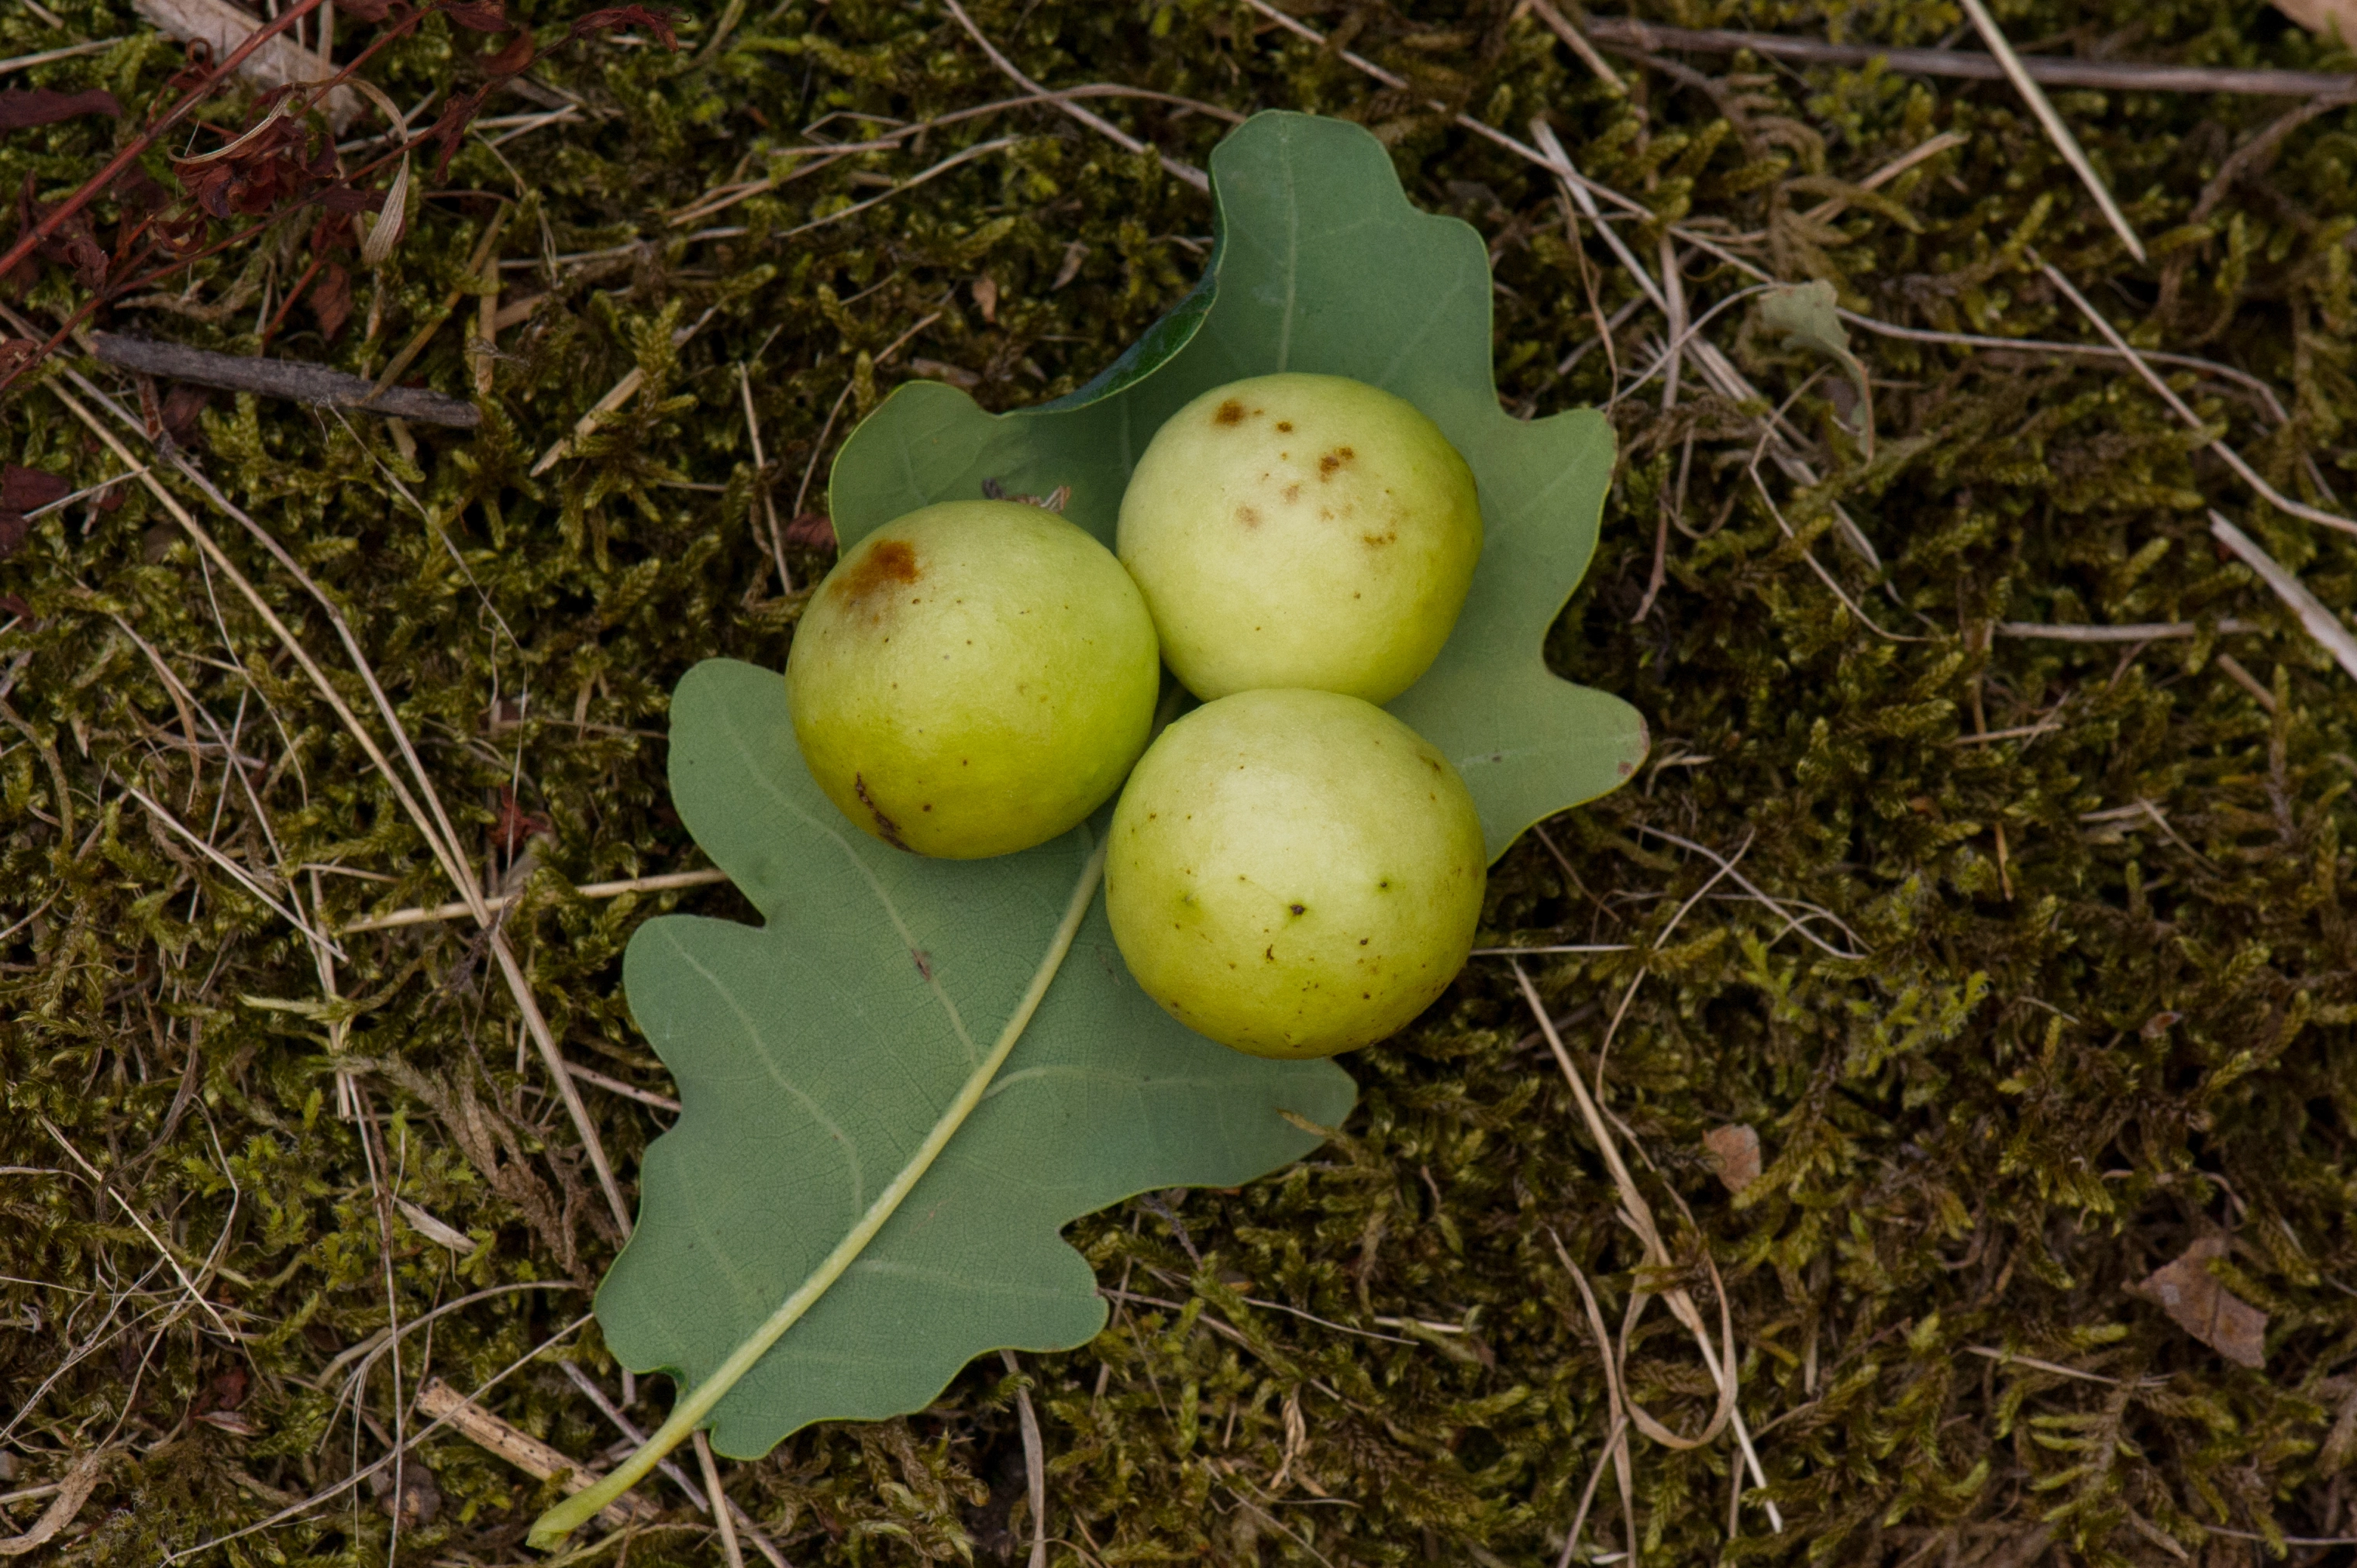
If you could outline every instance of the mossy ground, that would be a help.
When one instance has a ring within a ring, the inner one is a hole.
[[[1496,870],[1486,927],[1501,941],[1629,944],[1529,964],[1675,1218],[1676,1283],[1727,1283],[1745,1411],[1770,1480],[1728,1534],[1730,1448],[1635,1441],[1637,1543],[1647,1559],[2006,1564],[2257,1561],[2357,1525],[2357,938],[2345,913],[2357,690],[2242,566],[2213,548],[2204,506],[2221,506],[2327,602],[2357,600],[2352,541],[2256,507],[2118,362],[1865,338],[1881,439],[1870,461],[1803,352],[1758,334],[1740,305],[1706,328],[1803,428],[1823,481],[1751,477],[1760,413],[1695,391],[1665,414],[1657,381],[1614,408],[1625,446],[1599,553],[1550,651],[1566,676],[1621,693],[1649,717],[1653,762],[1619,795],[1559,819]],[[631,1027],[618,958],[654,910],[744,913],[726,888],[586,900],[577,886],[700,865],[662,787],[664,693],[692,662],[723,653],[780,662],[801,599],[775,580],[761,491],[789,517],[802,475],[899,377],[968,380],[1006,408],[1069,389],[1184,291],[1209,232],[1204,198],[1043,107],[960,121],[906,151],[853,156],[699,221],[665,224],[705,190],[770,168],[765,150],[1017,92],[932,5],[785,0],[683,25],[682,55],[607,36],[541,69],[586,108],[498,145],[469,140],[336,343],[298,310],[272,350],[373,371],[442,306],[496,209],[504,301],[547,296],[502,338],[478,434],[421,430],[413,459],[380,421],[217,394],[196,439],[225,491],[332,593],[493,882],[524,875],[507,926],[563,1051],[659,1097],[668,1084]],[[16,1487],[105,1449],[97,1491],[42,1560],[140,1564],[334,1487],[414,1423],[404,1402],[428,1374],[473,1386],[585,1311],[618,1237],[483,942],[465,921],[346,937],[332,970],[252,894],[160,823],[164,811],[324,925],[453,897],[371,763],[273,635],[138,484],[35,523],[0,585],[31,607],[0,627],[0,1372]],[[2062,91],[2056,98],[2151,246],[2138,265],[2003,85],[1666,59],[1615,97],[1504,1],[1296,8],[1413,89],[1384,90],[1237,3],[974,7],[975,17],[1037,79],[1349,115],[1394,147],[1409,192],[1492,242],[1502,395],[1519,411],[1602,403],[1652,358],[1656,315],[1556,369],[1634,295],[1594,231],[1575,254],[1551,184],[1426,100],[1519,133],[1545,112],[1586,171],[1879,320],[1952,331],[2092,340],[2035,267],[2055,263],[2142,347],[2205,355],[2274,388],[2279,409],[2241,381],[2185,374],[2196,407],[2286,490],[2357,494],[2351,245],[2357,110],[2313,119],[2210,191],[2283,101]],[[1125,1206],[1072,1239],[1125,1298],[1095,1343],[1026,1362],[1047,1445],[1054,1561],[1553,1563],[1607,1437],[1605,1378],[1560,1259],[1578,1261],[1615,1324],[1640,1280],[1611,1186],[1509,972],[1480,960],[1416,1028],[1351,1058],[1361,1108],[1330,1149],[1267,1182]],[[933,1410],[903,1422],[815,1429],[732,1469],[732,1488],[796,1563],[1019,1560],[1030,1530],[1011,1385],[996,1365],[968,1370]],[[2024,0],[1997,7],[2023,47],[2181,62],[2349,67],[2255,0]],[[430,1507],[403,1527],[406,1563],[512,1563],[544,1498],[517,1470],[449,1434],[427,1442]],[[304,263],[307,215],[109,323],[239,352]],[[1652,19],[1938,43],[1964,19],[1946,0],[1644,0]],[[2207,1235],[2231,1238],[2215,1273],[2271,1318],[2264,1370],[2226,1362],[2126,1288]],[[591,1326],[558,1339],[485,1402],[575,1455],[606,1455],[616,1434],[553,1361],[620,1388]],[[197,1558],[205,1563],[376,1563],[394,1552],[384,1500],[365,1486]],[[137,38],[27,73],[145,103],[178,62],[114,0],[51,0],[71,36]],[[359,706],[360,682],[316,601],[177,476],[165,479]],[[0,404],[0,456],[90,483],[122,470],[43,385]],[[1710,1384],[1658,1304],[1631,1337],[1632,1394],[1687,1431],[1707,1417]],[[97,166],[114,123],[89,118],[0,140],[0,183],[52,199]],[[404,107],[476,72],[482,42],[433,22],[372,74]],[[1999,622],[2193,622],[2190,639],[2103,646],[1988,638]],[[713,1563],[720,1551],[667,1483],[676,1510],[602,1560]],[[1223,129],[1146,99],[1094,106],[1198,165]],[[529,477],[533,458],[629,370],[646,382],[579,456]],[[663,1112],[584,1089],[626,1183]],[[1731,1198],[1707,1161],[1707,1132],[1760,1130],[1766,1173]],[[414,374],[464,394],[474,298],[434,338]],[[866,211],[787,237],[961,147],[1020,138]],[[1821,912],[1791,928],[1667,835],[1739,854],[1751,886]],[[1870,195],[1854,182],[1946,131],[1968,139]],[[355,1390],[344,1352],[482,1294],[404,1337]],[[55,46],[29,7],[0,12],[0,58]],[[61,268],[19,303],[42,318],[80,296]],[[1620,1550],[1608,1477],[1582,1552]],[[1697,252],[1687,274],[1700,301],[1745,280]],[[1880,553],[1875,572],[1835,534],[1837,499]],[[417,1229],[422,1209],[472,1240],[457,1252]]]

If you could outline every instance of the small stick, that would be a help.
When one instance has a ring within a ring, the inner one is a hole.
[[[2104,216],[2136,260],[2141,263],[2147,260],[2146,250],[2083,148],[2036,81],[2027,73],[2019,58],[1981,0],[1960,0],[1990,52],[2072,168],[2095,199]]]
[[[2010,621],[1997,623],[1994,628],[1997,636],[2018,639],[2054,640],[2098,644],[2139,642],[2195,637],[2201,628],[2196,623],[2136,623],[2115,625],[2055,624]],[[2258,623],[2231,618],[2219,620],[2215,629],[2222,635],[2263,633],[2266,628]]]
[[[643,1090],[568,1060],[565,1065],[567,1072],[576,1078],[608,1090],[675,1114],[683,1111],[682,1103],[677,1100]]]
[[[2213,509],[2210,513],[2212,533],[2256,573],[2299,619],[2306,629],[2352,678],[2357,678],[2357,638],[2314,594],[2249,536]]]
[[[2239,661],[2230,654],[2220,651],[2215,658],[2215,662],[2253,697],[2268,714],[2274,714],[2277,710],[2275,695]]]
[[[581,1492],[596,1482],[597,1474],[467,1399],[438,1378],[430,1378],[419,1390],[414,1407],[434,1421],[446,1423],[479,1446],[540,1480],[562,1475],[568,1493]],[[659,1506],[633,1492],[623,1492],[597,1516],[614,1529],[654,1520],[662,1513]]]
[[[92,335],[92,351],[102,362],[155,376],[321,405],[356,409],[454,428],[473,429],[479,424],[479,413],[471,403],[423,389],[392,388],[380,394],[371,381],[307,362],[259,356],[232,355],[100,331]]]
[[[2199,432],[2206,427],[2201,420],[2145,360],[2107,319],[2101,315],[2063,274],[2049,263],[2040,262],[2042,271],[2121,356],[2125,356],[2154,390],[2190,427]],[[2271,504],[2288,514],[2345,532],[2357,534],[2357,522],[2302,503],[2282,495],[2221,439],[2212,439],[2207,447]]]
[[[1027,91],[1042,96],[1076,121],[1102,134],[1133,154],[1146,151],[1149,145],[1068,98],[1045,88],[1027,76],[993,45],[957,0],[942,0],[947,8],[998,70]],[[1157,156],[1165,171],[1206,193],[1210,188],[1210,178],[1202,170],[1155,149]]]
[[[1017,1415],[1027,1469],[1028,1498],[1032,1516],[1033,1536],[1028,1568],[1047,1568],[1045,1463],[1041,1433],[1028,1389],[1018,1383],[1016,1391]],[[1001,1349],[1002,1359],[1010,1376],[1020,1376],[1021,1369],[1012,1349]]]
[[[1589,17],[1588,33],[1608,49],[1723,54],[1745,51],[1810,63],[1861,66],[1878,60],[1900,73],[1990,81],[2006,80],[2005,70],[1993,57],[1975,51],[1840,44],[1784,35],[1722,29],[1688,29],[1615,17]],[[2217,69],[2032,56],[2018,58],[2025,75],[2042,84],[2113,91],[2232,92],[2265,96],[2301,97],[2346,92],[2357,88],[2357,75],[2263,69]]]
[[[1550,0],[1529,0],[1530,8],[1587,68],[1617,93],[1625,97],[1627,87],[1586,37]]]
[[[655,892],[708,885],[728,880],[726,872],[709,868],[580,886],[573,890],[579,897],[593,898],[614,897],[627,893]],[[383,915],[368,917],[340,928],[339,935],[469,918],[474,907],[464,901],[454,901],[438,906],[406,908]],[[495,913],[515,904],[520,894],[488,895],[483,901],[485,908]]]

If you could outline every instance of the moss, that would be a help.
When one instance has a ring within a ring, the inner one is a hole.
[[[1727,1530],[1730,1445],[1678,1452],[1640,1438],[1633,1482],[1640,1548],[1655,1561],[2210,1561],[2347,1530],[2357,1236],[2349,1163],[2357,953],[2344,910],[2357,696],[2242,566],[2211,545],[2202,508],[2222,504],[2331,605],[2357,599],[2357,550],[2341,536],[2249,508],[2248,494],[2136,381],[2101,361],[1858,337],[1877,380],[1878,456],[1865,462],[1815,365],[1732,312],[1709,329],[1813,444],[1821,478],[1751,478],[1759,411],[1653,382],[1613,405],[1626,459],[1588,580],[1549,645],[1565,673],[1627,696],[1658,737],[1631,788],[1526,839],[1495,870],[1486,928],[1497,940],[1632,950],[1532,959],[1569,1050],[1641,1153],[1668,1273],[1641,1271],[1614,1191],[1509,972],[1477,965],[1415,1029],[1351,1058],[1362,1108],[1322,1154],[1246,1190],[1142,1199],[1075,1227],[1114,1315],[1079,1352],[1024,1359],[1041,1411],[1057,1560],[1553,1563],[1607,1436],[1604,1375],[1565,1255],[1592,1280],[1609,1321],[1641,1285],[1691,1287],[1711,1313],[1710,1267],[1727,1283],[1745,1411],[1770,1484]],[[664,693],[697,659],[783,660],[799,602],[830,554],[806,526],[772,566],[768,505],[822,504],[824,455],[877,397],[925,361],[994,408],[1071,389],[1189,285],[1204,251],[1208,208],[1147,156],[1018,108],[815,166],[778,156],[814,121],[847,137],[1014,95],[951,22],[882,0],[744,11],[706,65],[619,38],[571,46],[541,69],[587,107],[577,121],[465,145],[329,343],[298,309],[272,350],[375,372],[459,291],[410,377],[463,395],[466,261],[502,200],[502,300],[546,295],[506,332],[482,430],[417,431],[216,395],[199,427],[207,467],[327,585],[436,779],[463,841],[495,882],[514,882],[511,935],[571,1059],[661,1096],[618,985],[629,931],[652,910],[746,915],[720,886],[586,899],[579,885],[694,867],[662,785]],[[0,632],[0,1359],[20,1487],[102,1444],[124,1445],[54,1561],[149,1562],[260,1520],[382,1453],[396,1423],[395,1366],[343,1387],[365,1342],[439,1305],[497,1290],[401,1340],[401,1397],[428,1371],[472,1387],[556,1335],[582,1312],[617,1238],[494,964],[463,921],[346,937],[333,972],[249,888],[126,791],[181,822],[274,899],[336,926],[450,892],[376,768],[217,568],[141,487],[37,520],[0,585],[31,608]],[[2275,389],[2283,419],[2245,381],[2176,374],[2179,390],[2276,484],[2319,504],[2352,486],[2348,209],[2357,111],[2297,130],[2270,163],[2204,197],[2230,152],[2287,105],[2161,93],[2057,95],[2153,250],[2137,266],[2003,87],[1757,61],[1669,61],[1616,98],[1504,5],[1326,5],[1301,13],[1412,81],[1396,92],[1240,6],[1201,2],[980,6],[976,19],[1040,81],[1145,85],[1234,108],[1306,107],[1365,122],[1392,147],[1412,193],[1469,220],[1497,257],[1497,359],[1518,410],[1605,402],[1659,341],[1640,313],[1613,351],[1557,368],[1634,286],[1590,234],[1576,255],[1536,171],[1456,127],[1430,99],[1516,130],[1543,109],[1588,173],[1891,322],[2014,338],[2089,335],[2035,268],[2050,260],[2142,345],[2203,355]],[[733,1487],[797,1563],[1021,1558],[1030,1530],[1011,1384],[973,1367],[923,1415],[806,1432]],[[2247,0],[2034,0],[1998,8],[2023,45],[2201,63],[2348,69],[2344,54]],[[445,1434],[424,1446],[431,1519],[412,1516],[397,1552],[411,1561],[518,1562],[534,1485]],[[211,260],[115,324],[251,352],[271,298],[303,267],[307,221]],[[2214,1230],[2235,1240],[2222,1275],[2273,1317],[2264,1370],[2237,1368],[2125,1289]],[[1963,25],[1953,6],[1662,0],[1648,16],[1926,45]],[[593,1327],[515,1371],[487,1400],[501,1415],[577,1456],[614,1434],[550,1359],[618,1385]],[[392,1552],[386,1512],[367,1486],[201,1560],[376,1562]],[[254,541],[178,478],[166,479],[357,703],[358,682],[318,607]],[[1689,1341],[1657,1305],[1630,1336],[1634,1397],[1673,1427],[1698,1429],[1714,1395]],[[14,394],[0,455],[88,483],[120,471],[46,390]],[[87,118],[0,144],[0,181],[51,199],[95,167],[111,123]],[[436,21],[386,56],[379,80],[399,104],[478,75],[479,39]],[[146,102],[178,63],[145,38],[24,78]],[[2133,646],[1987,636],[1992,622],[2192,622],[2198,635]],[[624,1184],[668,1113],[593,1084],[584,1090]],[[1199,166],[1222,126],[1142,99],[1096,107]],[[627,371],[644,390],[578,452],[535,478],[533,460]],[[1701,1140],[1747,1122],[1766,1169],[1738,1197],[1718,1184]],[[1014,147],[805,230],[960,148],[1013,134]],[[1865,197],[1864,175],[1936,133],[1970,139]],[[773,188],[689,223],[666,225],[709,189],[775,170]],[[630,1561],[714,1561],[698,1529],[647,1533]],[[64,0],[76,36],[135,27],[113,0]],[[0,57],[52,46],[26,8],[0,16]],[[1744,280],[1697,253],[1688,288],[1723,299]],[[79,297],[52,268],[20,306],[38,317]],[[1780,914],[1676,839],[1737,858]],[[741,389],[749,381],[769,467],[755,470]],[[459,1253],[379,1189],[466,1234]],[[1620,1530],[1609,1480],[1587,1550]],[[1845,545],[1838,502],[1887,565]]]

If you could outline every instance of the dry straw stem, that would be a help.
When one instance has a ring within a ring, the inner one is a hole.
[[[0,76],[38,66],[102,52],[122,42],[122,38],[110,38],[81,43],[0,60]]]
[[[1022,1369],[1012,1349],[1003,1349],[1000,1356],[1010,1378],[1016,1379],[1015,1394],[1027,1474],[1027,1491],[1033,1532],[1028,1568],[1047,1568],[1046,1498],[1046,1463],[1040,1429],[1026,1381],[1022,1380]]]
[[[603,421],[629,403],[644,383],[644,371],[636,366],[580,417],[567,435],[552,444],[529,471],[533,477],[539,477],[572,452],[578,443],[593,433]],[[674,350],[685,345],[711,318],[718,307],[709,307],[694,323],[672,332],[671,344]]]
[[[2211,532],[2264,580],[2272,591],[2293,611],[2309,635],[2324,647],[2352,679],[2357,679],[2357,639],[2339,618],[2297,578],[2238,527],[2214,510],[2210,512]]]
[[[2006,70],[1993,56],[1966,50],[1844,44],[1787,35],[1728,29],[1692,29],[1621,17],[1592,17],[1588,31],[1606,48],[1715,54],[1749,53],[1813,64],[1867,66],[1878,61],[1900,73],[1987,81],[2008,80]],[[2169,66],[2126,61],[2034,55],[2016,58],[2025,76],[2041,84],[2118,91],[2163,91],[2302,97],[2344,93],[2357,88],[2357,75],[2281,70]]]
[[[2099,206],[2105,218],[2138,263],[2146,261],[2146,250],[2077,140],[2054,108],[2039,84],[2027,73],[2007,38],[1981,0],[1959,0],[1970,19],[2013,86],[2031,109],[2045,132]]]
[[[700,1430],[694,1434],[693,1443],[705,1487],[711,1496],[726,1498],[707,1435]],[[724,1508],[716,1511],[708,1509],[715,1520],[726,1568],[743,1568],[743,1560],[730,1511]]]
[[[1600,80],[1619,94],[1626,95],[1627,86],[1575,24],[1550,0],[1526,0],[1531,11]]]
[[[1739,1365],[1736,1357],[1730,1304],[1714,1261],[1706,1252],[1703,1259],[1710,1270],[1719,1301],[1721,1347],[1715,1348],[1700,1314],[1683,1286],[1661,1294],[1666,1306],[1695,1338],[1706,1368],[1719,1394],[1718,1405],[1702,1433],[1689,1439],[1672,1431],[1623,1394],[1618,1402],[1639,1430],[1667,1447],[1689,1449],[1705,1445],[1731,1423],[1755,1487],[1768,1485],[1738,1405]],[[1605,1118],[1576,1069],[1555,1026],[1519,961],[1512,966],[1516,980],[1546,1039],[1620,1194],[1620,1220],[1638,1239],[1649,1267],[1664,1270],[1674,1266],[1648,1203],[1627,1167]],[[1607,1352],[1619,1365],[1643,1306],[1656,1294],[1641,1288],[1631,1291],[1618,1342]],[[1781,1514],[1772,1501],[1767,1506],[1773,1529],[1782,1531]]]
[[[2040,263],[2043,274],[2130,364],[2190,429],[2201,433],[2208,428],[2197,414],[2057,267],[2048,263]],[[2221,438],[2212,437],[2207,447],[2268,502],[2286,513],[2344,532],[2357,534],[2357,522],[2284,496]]]
[[[580,1137],[618,1225],[627,1236],[632,1219],[595,1127],[504,932],[500,929],[433,786],[339,609],[274,538],[229,500],[177,450],[167,455],[183,476],[265,546],[325,609],[431,808],[430,816],[308,651],[199,521],[151,473],[143,477],[145,485],[209,560],[227,576],[299,665],[377,768],[482,928],[510,991]],[[53,381],[44,384],[70,412],[99,436],[128,468],[139,466],[109,428]],[[87,387],[77,373],[69,377]]]
[[[587,898],[608,898],[630,894],[669,891],[726,882],[726,874],[714,867],[698,870],[582,885],[572,889],[574,895]],[[338,929],[340,935],[454,920],[471,916],[475,907],[468,901],[460,900],[430,907],[406,908],[355,920]],[[481,902],[486,909],[497,913],[510,908],[523,896],[519,892],[486,896]]]
[[[1028,92],[1053,103],[1070,117],[1103,134],[1133,154],[1149,150],[1147,145],[1070,99],[1031,80],[1001,53],[967,14],[958,0],[943,0],[943,5],[999,71]],[[1202,192],[1210,190],[1209,177],[1202,170],[1154,149],[1164,170]]]

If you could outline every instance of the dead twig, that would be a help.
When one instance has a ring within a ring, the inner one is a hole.
[[[535,463],[530,472],[536,478],[573,451],[578,443],[595,431],[599,424],[630,401],[644,383],[645,375],[642,368],[635,367],[578,419],[571,432],[553,444]],[[717,309],[716,306],[708,308],[694,323],[673,332],[670,345],[675,350],[684,345],[706,324]]]
[[[93,353],[104,363],[162,378],[321,405],[355,409],[453,428],[474,429],[479,424],[479,413],[471,403],[428,390],[395,387],[380,393],[372,381],[318,365],[261,356],[229,355],[175,344],[101,332],[92,335]]]
[[[2195,623],[2134,623],[2115,625],[2055,624],[2009,621],[1996,623],[1993,629],[1997,636],[2017,639],[2055,640],[2096,644],[2128,643],[2193,638],[2202,629]],[[2222,635],[2261,633],[2267,629],[2258,623],[2229,618],[2216,622],[2216,631]]]
[[[716,884],[728,879],[725,871],[706,869],[583,885],[572,889],[576,896],[591,898],[604,898],[641,892],[656,892]],[[457,919],[470,916],[473,907],[463,900],[432,907],[407,908],[351,922],[339,929],[339,935]],[[484,908],[494,912],[506,910],[519,899],[520,894],[488,895],[483,901]]]
[[[561,1475],[567,1493],[582,1491],[596,1482],[597,1474],[513,1426],[457,1391],[438,1378],[429,1378],[416,1393],[415,1408],[431,1419],[444,1423],[475,1444],[537,1479],[545,1480]],[[661,1507],[633,1492],[625,1492],[600,1512],[598,1518],[613,1528],[651,1521],[661,1515]]]

